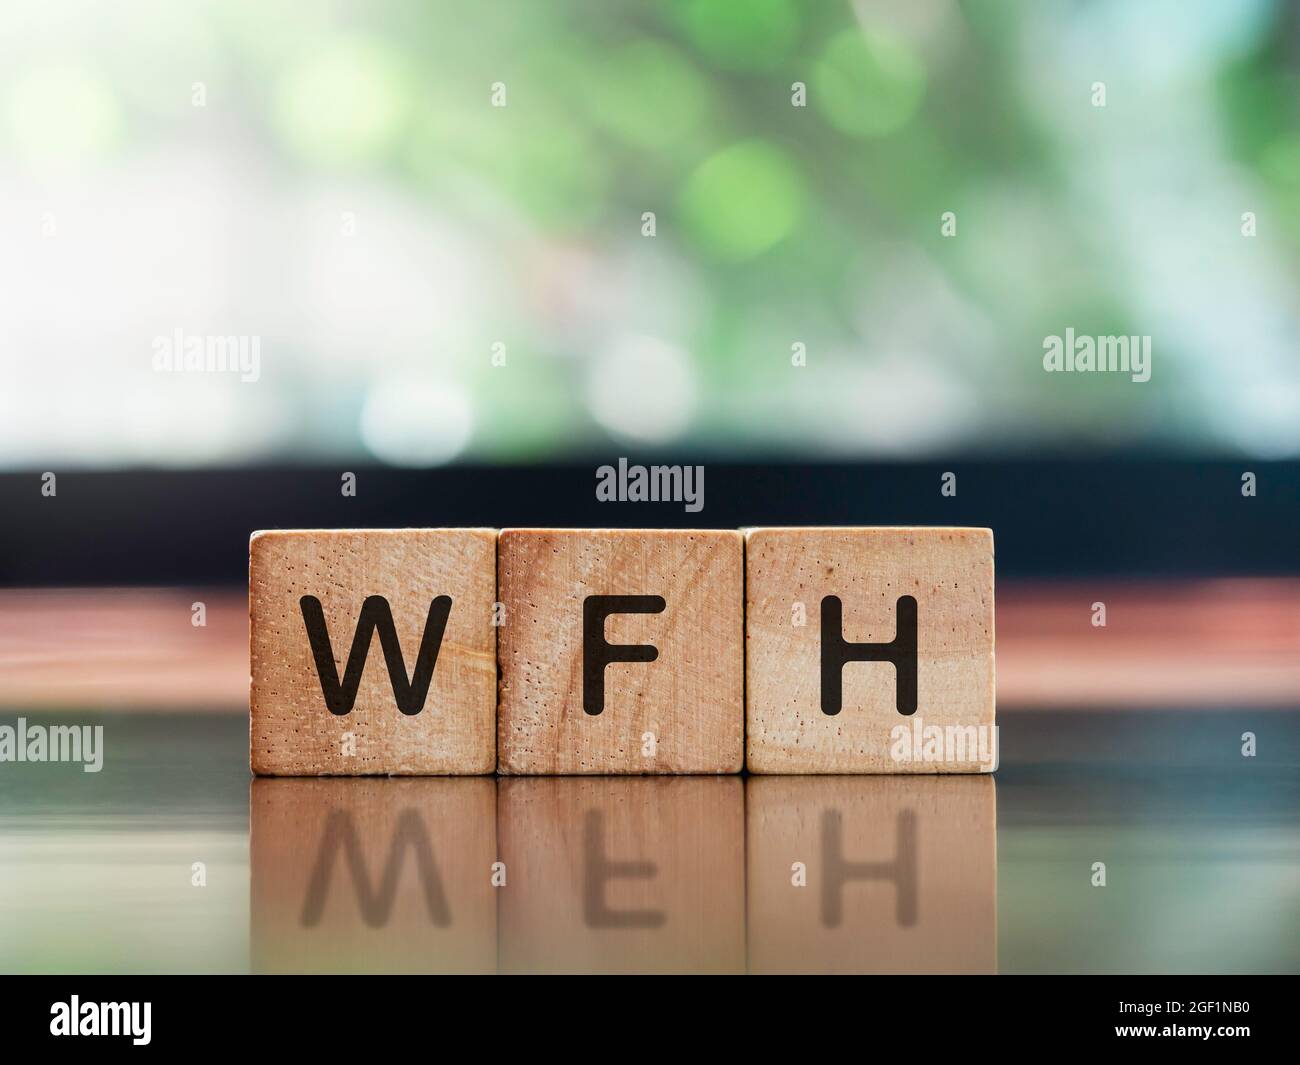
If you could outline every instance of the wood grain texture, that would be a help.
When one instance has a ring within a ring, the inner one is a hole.
[[[493,779],[255,779],[250,790],[251,958],[254,973],[493,973],[497,966],[497,890],[490,882],[490,869],[497,856],[495,783]]]
[[[747,769],[761,773],[917,773],[990,771],[997,765],[980,754],[995,754],[993,546],[991,530],[951,528],[761,528],[746,530],[746,679]],[[852,661],[841,669],[843,701],[839,714],[823,713],[821,667],[823,598],[834,596],[842,602],[842,637],[853,643],[886,643],[896,638],[900,596],[915,598],[917,622],[916,711],[904,716],[896,702],[898,679],[893,663]]]
[[[476,774],[493,772],[495,759],[496,631],[491,621],[495,596],[495,531],[486,529],[415,529],[263,532],[253,535],[250,545],[251,762],[254,773],[275,775]],[[433,599],[448,595],[452,602],[427,697],[420,712],[407,716],[399,712],[379,636],[372,638],[353,710],[337,717],[327,707],[300,604],[303,595],[320,600],[339,677],[343,677],[364,601],[371,595],[387,598],[408,678],[412,676]]]
[[[745,965],[744,801],[741,778],[643,777],[639,778],[510,778],[499,781],[499,825],[501,853],[509,871],[509,886],[499,894],[500,968],[504,973],[740,973]]]
[[[750,778],[746,796],[749,971],[756,973],[994,973],[997,967],[996,796],[993,777],[926,777]],[[805,886],[795,885],[794,863],[803,863]]]
[[[743,762],[743,564],[741,536],[735,531],[506,529],[499,536],[498,571],[506,618],[500,633],[500,689],[498,711],[498,770],[504,774],[735,773]],[[605,621],[605,639],[616,644],[652,644],[659,652],[654,662],[615,662],[605,666],[603,712],[586,714],[583,703],[583,602],[589,595],[661,595],[666,608],[658,614],[613,614]],[[654,735],[653,755],[644,754],[647,732]]]

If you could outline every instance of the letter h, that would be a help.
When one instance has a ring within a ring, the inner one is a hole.
[[[892,662],[896,671],[896,707],[899,714],[913,715],[917,707],[918,612],[916,599],[909,595],[899,596],[896,605],[897,622],[895,639],[884,643],[852,643],[843,638],[842,619],[843,606],[839,596],[823,597],[821,604],[821,704],[823,713],[831,717],[840,713],[843,699],[842,671],[846,664],[853,661]]]

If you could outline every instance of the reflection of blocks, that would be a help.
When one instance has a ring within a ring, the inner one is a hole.
[[[262,532],[250,542],[251,757],[254,773],[277,775],[490,773],[495,764],[496,632],[492,622],[495,593],[495,532],[481,529]]]
[[[743,564],[741,536],[736,531],[505,530],[499,536],[499,583],[506,614],[500,637],[499,770],[513,774],[662,773],[735,773],[743,760]]]
[[[890,773],[987,772],[995,768],[993,626],[993,546],[991,530],[944,528],[762,528],[746,532],[747,769],[761,773]]]
[[[504,779],[500,784],[500,851],[509,871],[510,885],[500,894],[501,968],[502,972],[744,972],[745,960],[744,808],[742,782],[736,778],[679,778],[595,779]]]
[[[494,780],[254,780],[251,793],[251,914],[253,970],[257,972],[494,972],[496,967],[496,890],[489,881],[496,856],[496,820]]]
[[[748,783],[746,812],[749,969],[756,973],[991,973],[996,971],[996,799],[993,778],[826,777],[820,778],[752,778]]]

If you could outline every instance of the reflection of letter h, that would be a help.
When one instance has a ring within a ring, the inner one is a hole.
[[[910,809],[898,813],[896,853],[893,861],[863,862],[847,861],[843,856],[843,819],[840,810],[826,810],[822,817],[823,880],[822,887],[822,923],[829,928],[838,927],[842,920],[842,888],[849,880],[884,880],[894,882],[896,890],[896,920],[901,927],[913,926],[917,919],[917,850],[915,813]]]

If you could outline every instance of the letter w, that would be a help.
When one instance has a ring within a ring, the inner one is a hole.
[[[333,715],[345,715],[352,710],[357,697],[373,633],[377,630],[397,707],[403,715],[412,716],[422,711],[431,682],[453,599],[445,595],[434,598],[430,605],[413,675],[408,681],[404,659],[388,601],[378,595],[367,597],[362,606],[342,682],[338,678],[337,668],[321,602],[315,596],[302,596],[300,606],[327,708]]]

